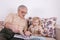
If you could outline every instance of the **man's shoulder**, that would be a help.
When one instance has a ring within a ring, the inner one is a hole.
[[[18,14],[14,13],[9,13],[8,16],[16,16]]]
[[[10,13],[7,15],[16,15],[16,13]]]

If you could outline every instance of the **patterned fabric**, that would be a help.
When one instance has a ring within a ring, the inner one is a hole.
[[[43,17],[42,22],[42,26],[44,31],[43,34],[46,34],[42,36],[54,37],[55,37],[55,31],[56,19],[55,17],[51,17],[53,18],[48,18],[44,19]]]

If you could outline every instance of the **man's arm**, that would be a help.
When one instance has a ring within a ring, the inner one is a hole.
[[[6,28],[10,28],[12,26],[12,22],[13,18],[12,14],[9,14],[6,18],[4,22],[5,22],[5,26]]]
[[[27,20],[26,22],[26,26],[24,28],[24,34],[28,29]]]
[[[5,25],[5,27],[11,29],[13,26],[13,24],[8,22],[6,22]]]
[[[10,14],[6,17],[5,22],[5,27],[12,30],[13,32],[17,32],[18,31],[16,25],[12,24],[12,23],[14,19],[13,14]]]

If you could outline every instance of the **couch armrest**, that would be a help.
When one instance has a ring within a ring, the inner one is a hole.
[[[0,26],[0,32],[4,27],[5,26]]]
[[[56,28],[56,40],[60,40],[60,25],[57,25]]]

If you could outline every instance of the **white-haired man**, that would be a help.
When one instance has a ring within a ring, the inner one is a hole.
[[[24,35],[24,32],[27,30],[27,22],[26,19],[24,18],[27,13],[27,7],[23,5],[21,5],[18,7],[18,14],[10,14],[6,17],[6,19],[5,19],[5,28],[1,32],[0,34],[3,34],[4,36],[1,38],[1,40],[6,39],[6,40],[10,40],[11,39],[11,40],[23,40],[23,39],[17,39],[17,38],[13,38],[13,37],[15,33],[18,33],[18,34]],[[2,36],[0,35],[0,37]],[[12,38],[12,39],[11,38]]]

